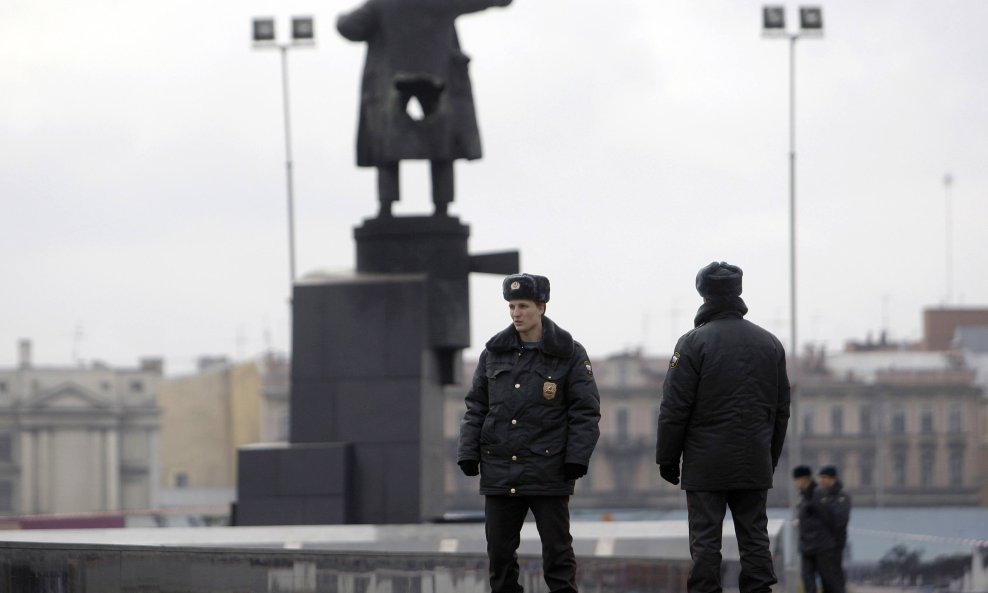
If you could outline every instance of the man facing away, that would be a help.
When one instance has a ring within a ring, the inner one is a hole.
[[[577,593],[576,560],[572,545],[568,505],[576,480],[586,474],[599,435],[600,401],[587,351],[568,333],[544,315],[549,295],[549,280],[542,276],[518,274],[505,277],[502,287],[503,297],[508,303],[512,324],[489,340],[481,354],[471,388],[465,399],[467,409],[461,422],[457,462],[467,476],[480,475],[480,491],[484,496],[491,593],[522,593],[517,555],[521,529],[529,510],[533,514],[542,543],[544,579],[551,593]]]
[[[724,262],[713,262],[698,271],[695,287],[704,300],[695,317],[695,328],[678,340],[663,387],[658,426],[656,458],[662,478],[675,485],[681,482],[687,496],[690,550],[693,563],[686,585],[690,593],[720,593],[722,528],[727,506],[731,509],[737,536],[742,569],[739,581],[740,593],[767,593],[776,581],[767,530],[766,499],[783,447],[790,410],[790,392],[784,349],[776,336],[743,318],[748,310],[742,299],[742,269]]]

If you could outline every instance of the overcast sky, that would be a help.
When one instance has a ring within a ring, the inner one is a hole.
[[[218,354],[237,359],[287,347],[289,286],[281,82],[278,52],[252,50],[248,36],[252,16],[275,16],[283,34],[292,14],[316,17],[317,47],[290,51],[298,272],[354,267],[352,228],[377,212],[374,169],[357,169],[354,157],[358,88],[366,46],[343,40],[335,31],[336,15],[357,5],[351,1],[3,0],[0,14],[0,368],[15,365],[17,339],[32,339],[36,364],[102,361],[131,366],[142,356],[163,356],[169,373],[186,372],[201,354]],[[787,41],[761,38],[761,2],[732,0],[516,0],[512,6],[463,17],[457,22],[462,46],[473,59],[471,70],[485,157],[457,164],[457,197],[451,211],[471,227],[471,252],[520,249],[523,271],[547,275],[553,283],[549,314],[600,358],[632,347],[663,356],[690,326],[699,300],[692,286],[697,269],[715,259],[742,266],[749,317],[788,341],[788,244],[789,57]],[[822,39],[801,39],[796,45],[799,340],[834,348],[887,327],[893,339],[919,339],[924,306],[988,304],[988,250],[983,239],[988,210],[988,3],[982,0],[822,2],[826,32]],[[476,276],[471,279],[473,356],[487,338],[509,323],[497,276]],[[399,214],[431,213],[427,165],[406,161]],[[947,172],[952,173],[953,283],[947,282]],[[798,5],[788,4],[792,28]]]

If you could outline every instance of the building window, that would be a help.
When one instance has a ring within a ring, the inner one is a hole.
[[[615,420],[616,424],[615,428],[616,432],[616,437],[619,442],[624,442],[628,440],[629,436],[629,411],[627,407],[623,406],[620,406],[615,409]]]
[[[840,435],[844,433],[843,418],[843,408],[839,406],[836,406],[831,409],[831,432],[835,435]]]
[[[6,393],[7,391],[7,383],[3,381],[0,381],[0,393]]]
[[[8,433],[0,433],[0,462],[9,462],[13,461],[13,445],[12,436]]]
[[[859,408],[859,433],[864,434],[871,433],[873,429],[872,426],[872,411],[871,406],[866,405]]]
[[[929,487],[933,485],[934,471],[934,464],[935,450],[931,447],[924,447],[921,452],[920,484],[925,487]]]
[[[955,434],[963,433],[963,417],[961,405],[953,404],[949,412],[948,423],[948,432]]]
[[[805,406],[802,416],[803,422],[802,430],[804,435],[810,435],[814,434],[814,411],[813,406]]]
[[[949,463],[949,473],[950,485],[956,487],[963,485],[963,472],[964,452],[962,448],[956,447],[950,450]]]
[[[14,502],[13,497],[13,483],[8,480],[0,480],[0,512],[9,513],[13,511]]]
[[[175,472],[174,477],[173,484],[175,488],[179,488],[180,489],[189,487],[189,478],[187,472]]]
[[[902,434],[906,432],[906,418],[905,411],[898,407],[893,410],[891,418],[891,432],[897,434]]]
[[[906,451],[900,449],[893,452],[893,483],[897,486],[904,486],[906,482],[907,456]]]
[[[868,458],[862,458],[860,462],[860,486],[865,487],[869,487],[873,485],[874,477],[874,468],[872,459]]]
[[[930,434],[934,432],[934,419],[932,406],[928,405],[924,405],[921,410],[920,423],[920,431],[925,434]]]
[[[142,393],[144,386],[142,382],[135,380],[130,383],[130,388],[131,392],[136,393]]]
[[[101,389],[105,392],[110,392],[112,389],[112,384],[108,381],[102,381],[101,384]]]

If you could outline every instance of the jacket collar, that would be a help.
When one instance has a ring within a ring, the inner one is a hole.
[[[543,331],[540,347],[544,354],[556,357],[567,358],[572,355],[574,348],[574,341],[570,333],[558,326],[547,317],[543,315],[542,319]],[[503,330],[490,339],[485,346],[489,351],[496,352],[510,351],[518,348],[521,343],[517,332],[512,325]]]
[[[706,323],[717,319],[730,318],[742,318],[749,311],[743,300],[739,297],[708,297],[708,301],[699,308],[694,319],[694,327],[698,327]]]

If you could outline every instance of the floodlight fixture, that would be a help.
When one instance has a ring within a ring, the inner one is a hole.
[[[780,34],[785,34],[785,7],[780,5],[763,6],[763,32],[767,34],[777,33]]]
[[[313,43],[315,38],[314,33],[314,22],[313,18],[309,16],[303,17],[292,17],[292,43]]]
[[[253,40],[255,44],[271,44],[275,42],[275,23],[273,18],[267,17],[253,19],[252,30]]]
[[[823,30],[822,8],[815,6],[805,7],[800,7],[800,29],[802,33],[822,34]]]

